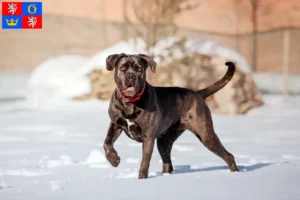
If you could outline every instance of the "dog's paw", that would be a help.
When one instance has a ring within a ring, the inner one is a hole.
[[[148,173],[146,172],[140,171],[139,174],[138,179],[147,179],[148,177]]]
[[[239,172],[239,170],[236,166],[235,168],[230,168],[230,171],[233,172]]]
[[[172,164],[164,163],[163,166],[162,173],[172,173],[173,172],[173,168]]]
[[[117,152],[111,152],[107,154],[106,157],[107,159],[113,167],[117,167],[120,163],[120,159],[121,160],[119,156],[118,157]]]

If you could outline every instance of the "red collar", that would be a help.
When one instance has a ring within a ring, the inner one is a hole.
[[[122,96],[122,92],[118,89],[120,88],[116,87],[118,93],[121,97],[121,98],[127,102],[131,103],[139,100],[143,94],[146,86],[146,83],[145,83],[140,93],[135,97],[131,98],[126,98],[123,94]]]

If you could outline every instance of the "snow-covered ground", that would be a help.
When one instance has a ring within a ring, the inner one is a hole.
[[[0,72],[0,103],[6,101],[10,101],[13,99],[24,99],[26,95],[27,85],[27,84],[30,74],[29,72],[25,73],[14,73],[10,72],[3,73],[5,72]]]
[[[252,73],[252,77],[255,83],[261,92],[265,93],[281,93],[283,89],[284,83],[284,78],[282,73]],[[288,81],[288,88],[290,93],[293,94],[300,94],[300,75],[298,74],[289,74]]]
[[[52,104],[39,110],[31,110],[25,102],[6,103],[0,105],[0,200],[47,200],[84,199],[88,200],[99,199],[126,199],[130,200],[151,199],[211,199],[254,200],[300,199],[300,96],[285,98],[278,96],[264,96],[265,106],[254,110],[244,116],[213,116],[216,131],[224,145],[235,156],[240,172],[231,174],[223,161],[208,150],[188,131],[177,140],[172,152],[172,156],[175,172],[170,175],[161,175],[161,160],[156,147],[151,161],[150,172],[151,178],[144,180],[138,180],[137,175],[140,163],[142,150],[140,144],[131,140],[122,133],[115,146],[121,158],[121,162],[118,168],[111,167],[104,158],[102,145],[105,137],[109,121],[107,113],[108,101],[91,100],[86,102],[61,102],[57,104]]]

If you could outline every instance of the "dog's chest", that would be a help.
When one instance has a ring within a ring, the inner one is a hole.
[[[139,142],[142,142],[142,131],[141,127],[137,123],[130,120],[126,118],[123,120],[125,121],[124,126],[124,128],[123,128],[128,137],[130,137],[130,138]]]

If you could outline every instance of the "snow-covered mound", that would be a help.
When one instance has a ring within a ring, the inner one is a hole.
[[[122,41],[97,53],[90,58],[77,55],[63,55],[51,58],[40,64],[32,73],[29,78],[27,98],[31,105],[35,107],[41,106],[48,102],[65,99],[71,99],[72,97],[90,92],[90,84],[87,75],[93,69],[103,69],[106,65],[106,59],[108,55],[119,53],[135,54],[142,53],[146,53],[146,44],[144,40],[140,38],[135,38],[127,41]],[[171,63],[172,59],[184,57],[185,53],[192,52],[196,52],[213,56],[220,56],[236,62],[241,69],[247,73],[251,71],[250,68],[245,59],[232,49],[216,42],[203,40],[188,40],[185,44],[186,52],[184,52],[178,48],[173,48],[170,53],[169,48],[180,40],[176,37],[170,37],[159,41],[159,42],[150,49],[155,61],[160,65],[162,61]]]
[[[133,54],[145,53],[146,44],[145,41],[140,38],[135,38],[137,39],[131,39],[127,41],[121,41],[112,46],[109,47],[95,54],[84,67],[84,71],[89,71],[93,69],[104,69],[106,65],[106,59],[109,55],[114,54],[118,54],[122,53]]]
[[[88,58],[78,55],[61,55],[63,56],[54,57],[47,60],[39,65],[32,73],[29,78],[28,83],[28,89],[27,98],[30,103],[35,107],[43,104],[47,102],[63,99],[67,99],[90,90],[90,85],[89,80],[85,73],[82,72],[82,67],[88,62]]]
[[[93,149],[90,153],[86,161],[86,163],[90,164],[99,163],[107,163],[107,161],[105,157],[102,152],[96,149]]]
[[[238,66],[242,71],[246,73],[250,73],[252,71],[251,67],[243,57],[237,52],[233,49],[228,46],[222,44],[215,41],[208,40],[204,40],[194,39],[196,40],[191,40],[187,41],[186,46],[187,49],[192,52],[199,53],[211,56],[217,56],[225,58],[231,61],[236,62]]]
[[[240,69],[246,73],[251,72],[251,67],[243,57],[237,52],[233,49],[227,46],[214,41],[207,40],[193,39],[188,39],[185,44],[185,48],[186,52],[182,52],[179,48],[175,48],[169,53],[169,48],[173,46],[177,42],[181,39],[178,37],[168,37],[157,42],[154,46],[150,48],[150,51],[153,56],[155,61],[159,64],[166,64],[166,62],[172,62],[172,59],[179,59],[184,57],[186,53],[199,53],[211,56],[216,56],[223,57],[229,60],[236,62]],[[146,43],[143,39],[139,38],[135,38],[127,41],[122,41],[112,46],[107,48],[93,56],[85,67],[86,71],[87,70],[98,68],[102,69],[105,68],[105,62],[108,55],[119,53],[135,54],[142,53],[146,53]],[[164,63],[162,63],[161,57],[164,57]]]
[[[184,52],[179,48],[174,46],[171,52],[167,50],[175,44],[175,43],[180,41],[180,38],[176,37],[168,37],[168,38],[158,41],[150,50],[156,62],[160,63],[160,57],[163,56],[164,58],[164,63],[162,64],[167,64],[168,62],[172,62],[172,59],[179,59],[184,57],[186,53],[198,53],[214,57],[222,57],[231,61],[236,62],[240,70],[246,73],[250,73],[252,71],[250,66],[247,62],[245,58],[232,48],[223,44],[211,40],[195,39],[187,39],[184,45]]]
[[[175,43],[180,41],[180,38],[176,37],[169,37],[159,41],[149,50],[154,55],[154,59],[159,63],[160,61],[159,57],[164,56],[167,62],[171,62],[173,58],[179,59],[184,57],[186,53],[198,53],[214,57],[222,57],[231,61],[236,62],[239,68],[246,73],[251,72],[251,66],[247,62],[245,58],[232,48],[223,44],[211,40],[195,39],[187,39],[184,44],[185,52],[184,52],[179,48],[173,47],[170,54],[167,50],[175,44]],[[168,57],[170,57],[169,59],[168,61]]]

